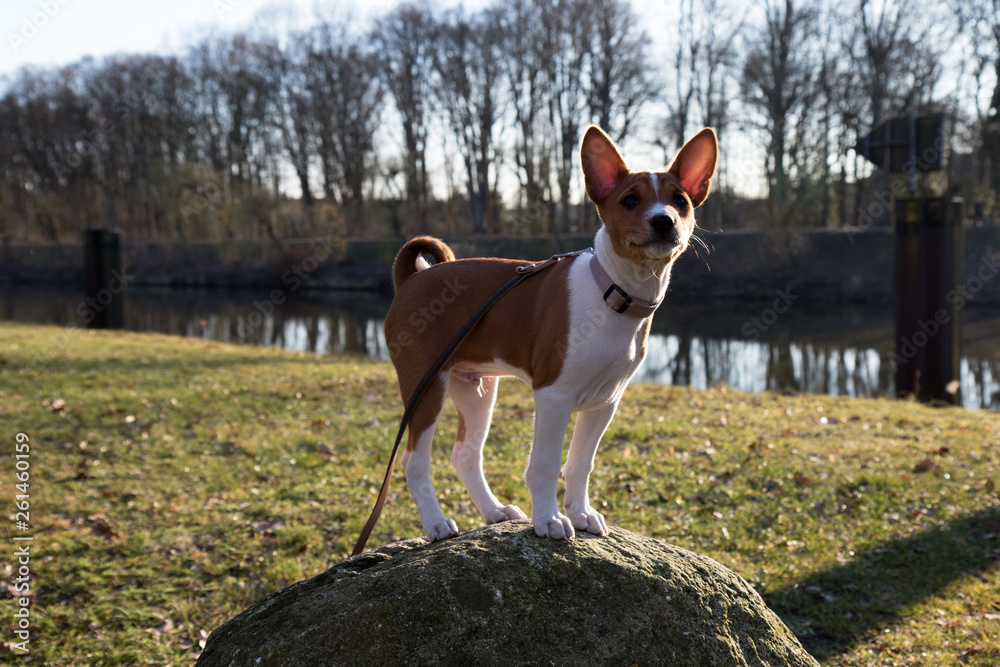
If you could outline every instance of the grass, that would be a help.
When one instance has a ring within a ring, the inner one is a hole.
[[[392,366],[363,359],[331,358],[152,335],[104,333],[0,323],[0,436],[7,542],[0,557],[4,651],[11,649],[16,567],[9,555],[14,534],[14,445],[17,432],[30,436],[31,554],[31,657],[37,665],[189,665],[210,631],[270,591],[319,573],[348,554],[374,500],[401,410]],[[995,665],[1000,663],[1000,424],[997,414],[892,401],[633,386],[604,439],[591,484],[593,500],[615,525],[709,555],[748,579],[823,665]],[[487,472],[498,498],[531,507],[521,477],[530,445],[532,401],[524,385],[504,383],[487,454]],[[447,462],[457,419],[449,407],[439,429],[435,478],[445,512],[466,528],[482,523]],[[399,474],[370,546],[421,533],[416,513]]]

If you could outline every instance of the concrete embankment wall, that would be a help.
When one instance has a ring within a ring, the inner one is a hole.
[[[753,300],[774,298],[777,290],[812,302],[891,304],[893,292],[893,231],[888,228],[873,228],[861,231],[830,230],[699,232],[709,250],[694,242],[674,269],[670,295],[676,301],[719,299]],[[390,266],[401,241],[397,239],[371,240],[310,240],[284,241],[280,247],[271,242],[193,243],[123,243],[124,260],[130,285],[378,290],[391,292]],[[8,242],[0,247],[0,283],[82,284],[83,250],[79,244],[25,244]],[[967,228],[965,247],[965,281],[961,286],[966,302],[1000,305],[1000,226]],[[589,247],[591,236],[566,236],[556,245],[552,238],[466,237],[446,239],[459,257],[498,256],[539,260],[556,252]]]

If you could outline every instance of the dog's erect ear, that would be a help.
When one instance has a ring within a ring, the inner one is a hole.
[[[692,138],[688,140],[678,153],[668,169],[680,182],[683,188],[691,198],[695,207],[700,206],[708,196],[710,188],[710,183],[716,168],[718,153],[718,145],[715,131],[711,128],[705,128]]]
[[[587,130],[584,136],[581,147],[581,159],[587,192],[593,202],[600,203],[628,173],[628,169],[616,146],[606,133],[596,126],[591,125]]]

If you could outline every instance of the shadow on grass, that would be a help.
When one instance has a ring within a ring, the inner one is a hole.
[[[929,528],[909,536],[890,541],[860,553],[843,565],[820,572],[785,589],[766,593],[764,597],[769,605],[799,638],[807,650],[818,659],[828,659],[843,654],[897,620],[905,609],[921,600],[939,593],[949,585],[963,578],[981,576],[990,569],[1000,566],[1000,507],[989,507],[940,526]]]

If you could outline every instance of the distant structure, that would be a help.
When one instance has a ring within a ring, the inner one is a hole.
[[[85,325],[92,329],[124,329],[124,306],[126,281],[122,259],[120,236],[119,230],[95,229],[86,229],[83,233],[84,267],[84,285],[85,299],[78,309],[78,313],[84,320]]]
[[[948,200],[943,194],[936,196],[918,195],[918,179],[923,175],[944,170],[947,143],[946,122],[942,114],[922,116],[912,113],[908,116],[890,119],[878,125],[854,147],[856,151],[889,174],[890,189],[895,197],[895,388],[898,397],[915,396],[919,401],[959,404],[962,289],[964,257],[964,201],[958,198]]]

